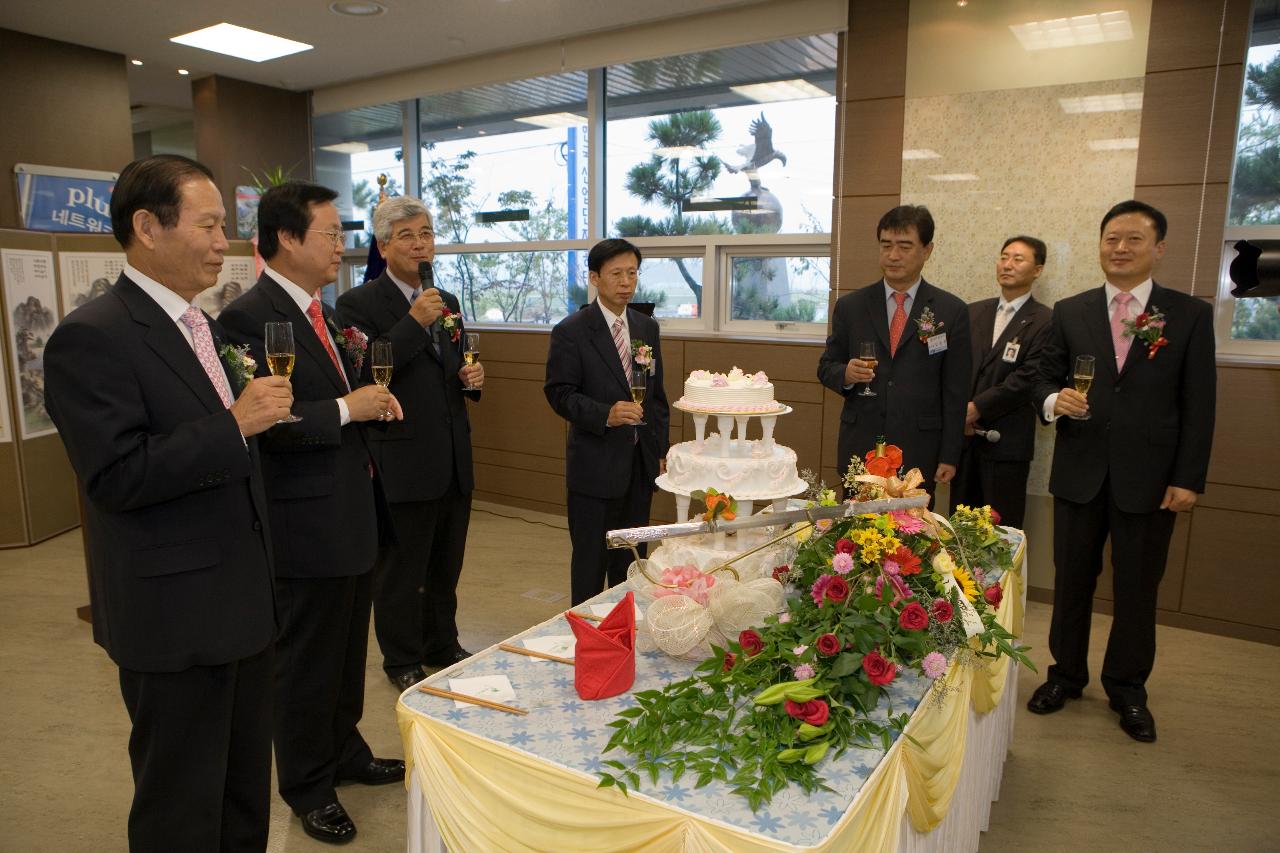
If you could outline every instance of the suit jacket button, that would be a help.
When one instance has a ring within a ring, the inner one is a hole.
[[[255,520],[253,523],[252,527],[254,531],[262,531],[262,525],[261,521]]]

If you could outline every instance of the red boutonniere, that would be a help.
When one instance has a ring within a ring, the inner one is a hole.
[[[338,344],[343,347],[349,358],[355,371],[360,372],[365,354],[368,346],[368,336],[354,326],[349,326],[335,333],[335,338]]]
[[[448,307],[444,307],[441,320],[442,327],[448,334],[451,342],[455,343],[459,340],[461,332],[460,323],[461,318],[459,314],[454,314]]]
[[[1154,359],[1160,348],[1166,346],[1170,342],[1163,336],[1163,330],[1166,324],[1165,317],[1155,305],[1151,305],[1149,310],[1140,313],[1134,320],[1122,320],[1125,329],[1123,336],[1132,337],[1144,343],[1147,348],[1147,356],[1149,360]]]

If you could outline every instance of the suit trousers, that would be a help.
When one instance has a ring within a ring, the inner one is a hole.
[[[990,445],[983,439],[970,441],[966,444],[957,475],[952,485],[952,511],[958,503],[974,507],[991,505],[1001,515],[1001,524],[1022,529],[1025,519],[1026,487],[1031,461],[1006,461],[991,458]]]
[[[1153,667],[1156,646],[1155,625],[1157,590],[1164,571],[1176,514],[1165,509],[1142,513],[1124,513],[1114,504],[1108,478],[1095,498],[1084,505],[1055,497],[1054,525],[1055,590],[1049,640],[1050,651],[1055,661],[1048,671],[1049,680],[1071,689],[1083,689],[1088,682],[1088,656],[1093,596],[1102,565],[1104,542],[1110,537],[1113,572],[1114,616],[1103,664],[1101,681],[1109,698],[1122,705],[1146,705],[1145,683]]]
[[[647,477],[639,444],[636,444],[629,482],[622,496],[610,499],[598,498],[569,490],[567,498],[567,513],[572,548],[571,567],[571,604],[575,606],[601,592],[603,587],[612,587],[626,580],[626,571],[633,558],[629,549],[608,549],[605,536],[608,530],[648,525],[654,483]],[[639,552],[644,555],[647,551],[642,545]]]
[[[179,672],[142,672],[120,668],[121,692],[132,723],[129,750],[135,789],[128,821],[129,846],[132,853],[199,853],[264,851],[268,840],[271,768],[271,706],[272,650],[270,646],[256,655],[223,665],[191,667]]]
[[[383,657],[383,670],[393,677],[422,665],[436,657],[447,656],[459,646],[456,621],[457,601],[456,590],[464,560],[472,498],[460,492],[455,478],[444,495],[436,500],[389,503],[389,510],[396,542],[382,546],[374,573],[374,613],[375,631]]]
[[[366,659],[371,602],[371,572],[356,576],[325,578],[276,578],[276,593],[280,627],[276,645],[274,731],[277,777],[281,797],[300,816],[336,801],[335,780],[346,771],[366,767],[373,755],[357,728],[363,713]]]

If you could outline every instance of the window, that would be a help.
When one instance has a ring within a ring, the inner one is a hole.
[[[1269,360],[1280,355],[1280,297],[1233,298],[1228,270],[1236,254],[1233,245],[1239,240],[1280,240],[1280,18],[1273,4],[1257,3],[1255,9],[1246,65],[1236,152],[1217,304],[1217,335],[1220,352]]]
[[[830,289],[830,254],[777,254],[754,251],[730,254],[727,267],[729,300],[726,326],[765,333],[810,325],[814,334],[824,335],[828,318],[828,300]]]
[[[473,322],[491,324],[554,324],[577,308],[566,285],[567,251],[530,251],[514,249],[496,252],[438,253],[434,264],[438,286],[459,296],[464,318]]]
[[[404,171],[402,161],[402,106],[396,102],[313,117],[313,129],[316,181],[338,192],[337,204],[341,218],[349,227],[346,246],[353,249],[367,247],[372,237],[372,211],[382,189],[378,181],[380,175],[387,176],[386,191],[394,195],[402,193]]]

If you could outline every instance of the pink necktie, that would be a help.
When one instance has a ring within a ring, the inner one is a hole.
[[[1114,298],[1115,307],[1111,315],[1110,326],[1118,371],[1122,367],[1132,342],[1132,337],[1125,337],[1125,329],[1123,321],[1130,319],[1128,305],[1134,298],[1131,293],[1120,292]]]
[[[890,346],[891,356],[895,355],[907,322],[907,317],[904,307],[908,293],[896,292],[892,295],[897,304],[890,326]]]
[[[621,318],[615,320],[612,329],[612,333],[615,345],[618,351],[624,374],[627,378],[629,383],[631,379],[631,357],[629,344],[625,341],[623,333],[623,326]]]
[[[191,305],[180,317],[181,322],[190,330],[194,343],[194,352],[225,407],[230,408],[233,402],[228,380],[216,353],[206,317],[200,309]]]

